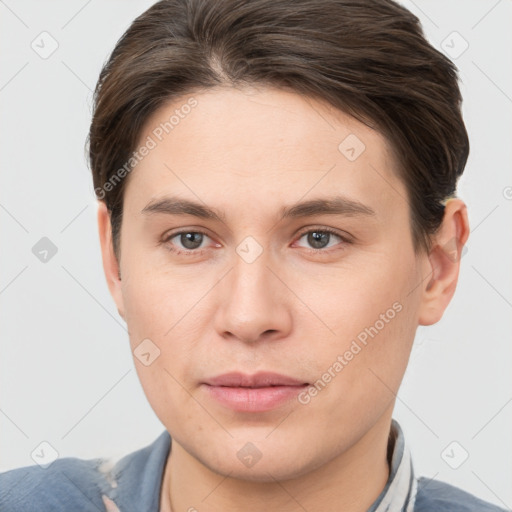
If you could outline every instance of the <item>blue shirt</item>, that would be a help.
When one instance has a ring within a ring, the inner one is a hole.
[[[36,465],[16,469],[0,473],[0,512],[53,512],[57,511],[74,512],[81,511],[158,512],[163,473],[172,442],[169,432],[164,431],[153,443],[124,457],[114,465],[105,459],[81,459],[70,457],[58,459],[44,469]],[[391,457],[389,477],[386,486],[367,512],[505,512],[505,510],[482,500],[452,485],[423,477],[415,478],[409,451],[405,443],[403,433],[398,423],[393,419],[390,434]]]

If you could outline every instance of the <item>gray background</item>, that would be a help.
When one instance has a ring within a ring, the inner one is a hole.
[[[120,456],[151,443],[164,429],[147,402],[137,378],[130,352],[126,328],[109,294],[103,275],[96,222],[96,202],[83,148],[90,121],[92,94],[101,66],[130,22],[154,2],[138,0],[8,1],[0,1],[1,74],[0,78],[1,142],[0,205],[1,236],[0,313],[1,319],[0,396],[0,471],[35,463],[31,455],[47,442],[63,457]],[[410,445],[417,473],[450,482],[501,506],[512,507],[512,385],[510,374],[512,349],[511,220],[512,201],[511,148],[512,102],[511,27],[511,0],[402,1],[419,17],[432,44],[450,54],[461,71],[464,113],[471,140],[471,155],[459,188],[459,196],[467,202],[472,232],[463,258],[458,290],[443,319],[433,327],[419,327],[409,367],[397,399],[395,416],[401,423]],[[42,263],[31,250],[45,236],[57,247],[57,254]],[[39,46],[38,52],[50,51],[53,39],[59,44],[55,52],[44,60],[30,45]],[[45,30],[52,36],[39,36]]]

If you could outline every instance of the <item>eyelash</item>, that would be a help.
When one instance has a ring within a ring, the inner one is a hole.
[[[299,233],[297,240],[303,237],[303,236],[312,232],[328,233],[337,236],[341,241],[342,245],[347,245],[353,242],[347,237],[340,234],[336,231],[330,228],[309,228]],[[184,233],[189,233],[200,234],[210,238],[206,232],[198,230],[192,230],[188,229],[172,233],[165,237],[161,242],[167,244],[172,239]],[[195,256],[202,255],[207,249],[197,249],[191,250],[175,249],[170,247],[167,249],[177,255]],[[341,248],[328,250],[329,249],[309,249],[305,248],[308,252],[316,255],[321,253],[328,254],[339,249]],[[343,250],[344,246],[340,249]]]

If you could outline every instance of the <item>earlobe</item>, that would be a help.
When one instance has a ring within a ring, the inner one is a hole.
[[[466,204],[458,198],[452,198],[446,204],[442,223],[433,239],[432,247],[428,257],[425,280],[426,284],[423,290],[419,315],[419,325],[432,325],[439,321],[452,298],[456,288],[460,266],[460,262],[469,233],[469,225]]]
[[[98,227],[104,272],[110,293],[116,304],[120,316],[125,320],[124,311],[123,296],[121,288],[120,267],[119,263],[113,249],[111,224],[110,219],[110,215],[105,203],[102,201],[98,201]]]

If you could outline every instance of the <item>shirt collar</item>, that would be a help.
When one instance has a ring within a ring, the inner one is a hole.
[[[401,428],[398,422],[393,419],[391,425],[389,440],[392,447],[392,451],[390,467],[390,473],[386,485],[368,512],[412,512],[414,509],[414,505],[417,489],[417,481],[414,474],[411,456]]]

